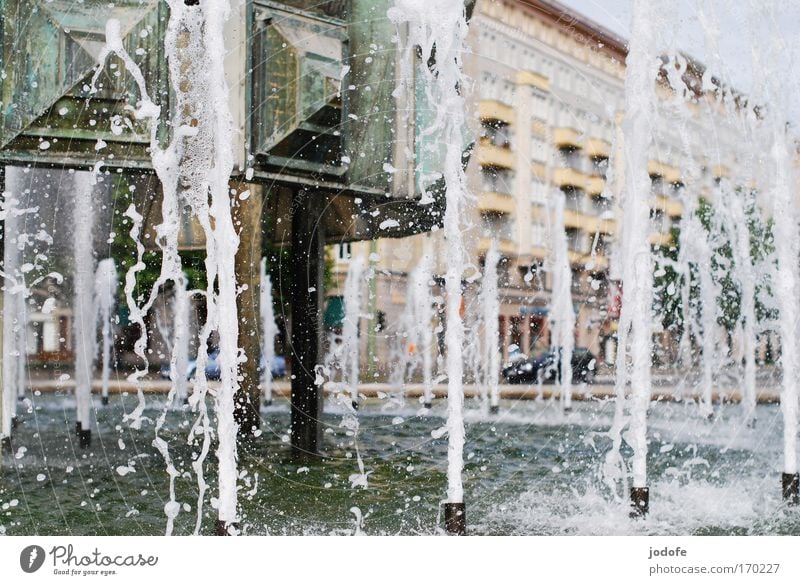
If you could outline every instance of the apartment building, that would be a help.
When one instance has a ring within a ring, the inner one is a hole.
[[[603,27],[551,0],[478,0],[472,19],[465,68],[475,117],[470,128],[477,142],[467,173],[470,192],[475,196],[465,230],[472,267],[465,276],[465,314],[476,301],[480,281],[471,277],[481,269],[488,247],[495,241],[502,256],[500,267],[500,344],[505,359],[515,346],[525,353],[549,347],[549,310],[553,283],[551,245],[556,230],[565,230],[572,275],[571,291],[576,320],[576,344],[612,361],[621,293],[613,258],[620,218],[618,195],[607,181],[615,157],[612,148],[620,148],[619,130],[624,108],[625,41]],[[674,96],[666,80],[657,87],[662,104],[647,168],[652,180],[650,242],[655,246],[670,247],[672,227],[678,223],[687,204],[702,194],[710,197],[714,183],[725,177],[736,160],[734,132],[718,119],[713,93],[699,84],[690,107],[674,108],[670,101]],[[441,238],[435,233],[402,240],[340,245],[336,250],[336,276],[342,281],[350,254],[371,255],[377,276],[371,301],[380,318],[365,325],[365,337],[378,336],[369,342],[371,360],[388,360],[393,328],[405,304],[405,278],[419,256],[424,238]],[[564,197],[563,223],[556,225],[552,214],[555,197]],[[719,153],[731,152],[731,160],[719,161]],[[692,77],[691,67],[686,66],[684,78]]]

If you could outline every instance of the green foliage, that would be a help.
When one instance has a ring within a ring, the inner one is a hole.
[[[681,292],[682,277],[675,269],[679,251],[678,246],[680,231],[678,227],[672,227],[670,232],[672,243],[668,246],[660,246],[655,251],[656,256],[660,258],[656,263],[656,269],[654,275],[654,311],[661,316],[662,327],[666,330],[674,332],[678,335],[682,334],[683,325],[681,299]]]
[[[729,230],[717,217],[715,209],[708,199],[700,196],[695,214],[706,232],[708,240],[711,244],[711,263],[712,277],[720,292],[716,302],[719,308],[718,322],[730,335],[741,317],[741,289],[736,277]],[[685,279],[673,269],[673,264],[679,257],[679,228],[672,228],[672,246],[657,251],[664,261],[658,263],[654,277],[654,309],[661,315],[664,328],[681,334],[685,325],[680,292]],[[749,197],[745,211],[751,243],[750,254],[753,265],[757,267],[772,261],[774,249],[772,219],[765,221],[761,216],[755,202],[755,197]],[[764,299],[772,295],[768,277],[762,277],[756,283],[756,317],[759,321],[776,318],[775,311],[764,303]],[[690,306],[697,306],[700,294],[699,279],[694,266],[690,268]],[[737,196],[743,196],[742,190],[737,190]]]

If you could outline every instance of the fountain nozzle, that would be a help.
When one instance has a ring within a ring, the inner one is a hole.
[[[235,524],[219,519],[216,522],[214,536],[229,536],[232,534],[228,531],[231,527],[235,528]]]
[[[465,503],[452,503],[448,502],[444,504],[444,511],[445,529],[448,534],[462,536],[466,535],[466,524]]]
[[[784,502],[790,506],[795,506],[800,505],[800,473],[796,473],[792,474],[788,473],[782,473],[782,494]]]
[[[84,430],[80,429],[78,433],[79,443],[79,447],[83,449],[91,447],[91,430],[89,429]]]
[[[645,487],[632,487],[630,491],[631,509],[629,516],[632,518],[643,518],[649,513],[649,488]]]

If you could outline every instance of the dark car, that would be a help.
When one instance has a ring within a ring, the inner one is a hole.
[[[560,366],[560,349],[554,348],[520,362],[510,365],[503,370],[503,375],[508,383],[515,384],[545,382],[557,382]],[[581,382],[590,383],[594,382],[597,358],[587,348],[574,348],[572,357],[573,382]]]

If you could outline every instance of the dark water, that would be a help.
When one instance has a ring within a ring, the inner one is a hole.
[[[780,497],[781,421],[778,407],[762,406],[755,430],[741,427],[736,406],[723,407],[715,421],[700,420],[693,405],[655,404],[651,413],[649,469],[652,512],[645,521],[629,520],[625,501],[617,499],[601,479],[600,469],[611,442],[605,435],[613,413],[613,402],[576,403],[576,410],[565,417],[556,405],[544,402],[505,402],[499,416],[486,415],[477,403],[468,403],[464,479],[469,529],[472,534],[800,534],[800,510],[783,507]],[[445,493],[446,437],[432,438],[432,432],[444,425],[444,402],[435,406],[431,415],[420,415],[414,402],[401,407],[374,400],[361,408],[358,446],[368,477],[368,488],[352,488],[349,477],[359,471],[352,442],[333,404],[324,417],[326,458],[316,463],[295,463],[289,456],[288,438],[289,410],[284,402],[261,412],[263,434],[251,450],[240,455],[240,529],[249,534],[350,534],[358,529],[368,534],[433,534],[442,526],[439,510]],[[0,484],[0,534],[153,535],[164,533],[168,482],[163,459],[153,444],[153,421],[134,431],[121,418],[135,406],[135,397],[112,396],[110,407],[97,406],[92,448],[80,450],[74,432],[73,402],[67,398],[45,394],[22,403],[12,454],[4,454]],[[177,499],[184,507],[176,519],[175,534],[192,534],[195,524],[198,488],[190,463],[200,447],[186,443],[193,415],[180,409],[170,411],[162,436],[169,442],[171,455],[182,476],[176,481]],[[214,526],[215,464],[212,446],[205,468],[209,488],[204,506],[201,533],[210,534]],[[150,397],[145,415],[155,421],[164,403]],[[123,476],[117,469],[134,468]]]

